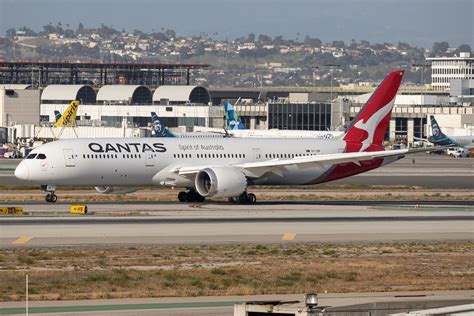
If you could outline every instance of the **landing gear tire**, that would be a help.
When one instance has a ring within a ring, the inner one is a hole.
[[[50,203],[54,203],[57,202],[57,196],[53,193],[48,193],[45,197],[46,202]]]
[[[195,191],[191,190],[189,192],[185,192],[183,191],[178,193],[178,200],[181,202],[187,202],[191,203],[198,202],[204,202],[206,198]]]
[[[256,198],[255,194],[251,193],[243,192],[239,197],[235,198],[232,199],[235,199],[240,204],[255,204],[256,202]],[[232,202],[230,199],[228,200]]]
[[[186,202],[188,197],[188,196],[187,192],[182,191],[180,192],[179,192],[178,196],[178,200],[181,202]]]
[[[239,201],[238,197],[230,197],[228,200],[229,202],[235,204],[239,203]]]
[[[49,203],[53,203],[57,202],[57,196],[55,195],[56,187],[52,185],[41,185],[40,188],[48,193],[46,194],[45,198],[45,201]]]
[[[251,193],[250,192],[247,196],[247,203],[250,204],[255,204],[256,202],[256,198],[255,194]]]
[[[199,195],[195,192],[192,191],[188,192],[187,197],[187,202],[191,203],[196,202],[198,197],[196,196]]]

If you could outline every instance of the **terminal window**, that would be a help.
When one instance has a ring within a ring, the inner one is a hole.
[[[328,103],[318,103],[292,104],[277,103],[269,105],[269,129],[296,130],[326,130],[331,128],[331,105]]]

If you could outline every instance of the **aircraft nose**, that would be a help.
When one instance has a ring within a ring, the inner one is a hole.
[[[29,178],[29,169],[27,165],[23,160],[16,168],[14,173],[17,178],[21,180],[28,180]]]

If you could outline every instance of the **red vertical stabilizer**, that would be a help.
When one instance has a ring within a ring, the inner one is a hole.
[[[357,152],[382,150],[382,143],[389,123],[397,92],[404,74],[404,70],[394,70],[389,74],[379,86],[355,118],[347,129],[343,139],[346,143],[346,152]]]

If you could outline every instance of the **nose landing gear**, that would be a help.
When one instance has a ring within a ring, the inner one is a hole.
[[[48,193],[45,197],[45,201],[49,203],[55,203],[57,200],[57,196],[53,193]]]
[[[46,194],[45,198],[45,201],[49,203],[53,203],[57,202],[57,196],[55,195],[56,187],[54,186],[46,185],[42,185],[41,188],[48,193]]]

